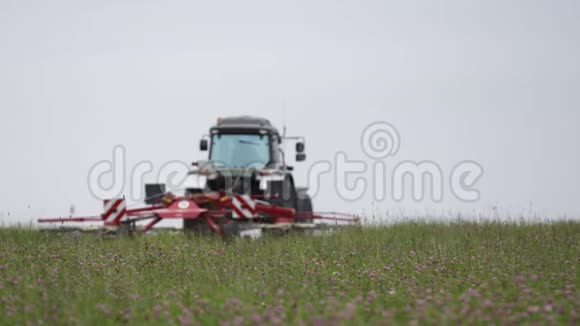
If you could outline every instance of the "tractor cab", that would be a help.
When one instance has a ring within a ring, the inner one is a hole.
[[[244,170],[283,169],[287,168],[283,151],[281,146],[284,139],[273,125],[267,119],[244,116],[242,117],[219,118],[216,125],[210,129],[210,135],[200,141],[200,150],[207,151],[209,146],[209,160],[216,169],[240,169]],[[296,161],[305,161],[304,142],[298,142],[296,148],[301,150],[297,152]],[[208,147],[208,139],[210,144]]]
[[[304,150],[304,141],[302,137],[284,137],[267,119],[247,116],[240,117],[219,118],[216,125],[210,128],[209,133],[200,140],[200,151],[209,151],[208,160],[199,164],[197,172],[205,178],[205,189],[212,191],[221,191],[240,194],[248,194],[268,197],[273,204],[280,206],[298,209],[311,207],[310,199],[306,194],[306,188],[296,188],[292,174],[293,168],[287,165],[283,146],[284,142],[291,141],[296,142],[296,162],[304,161],[306,157]],[[192,189],[192,192],[204,191],[204,189]],[[304,204],[303,199],[309,202]]]
[[[246,196],[261,198],[262,204],[291,209],[298,214],[312,214],[312,201],[308,194],[306,187],[296,187],[292,173],[293,168],[287,165],[283,143],[295,142],[295,161],[300,162],[306,159],[304,137],[288,137],[280,133],[267,119],[247,116],[219,118],[214,126],[210,128],[209,134],[202,137],[199,144],[199,150],[209,153],[206,160],[194,162],[195,169],[190,171],[185,181],[180,185],[187,195],[194,195],[206,193],[226,193],[232,196]],[[150,184],[145,186],[146,204],[159,204],[160,196],[165,193],[165,184]],[[185,219],[183,228],[193,230],[200,228],[207,231],[204,221]],[[217,209],[211,204],[200,204],[202,208],[210,210]]]

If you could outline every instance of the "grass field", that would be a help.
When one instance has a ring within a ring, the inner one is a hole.
[[[348,229],[320,237],[291,235],[225,243],[213,238],[167,233],[133,238],[103,239],[93,235],[56,234],[22,230],[0,230],[0,324],[96,324],[221,324],[236,325],[259,324],[331,324],[452,323],[513,324],[533,322],[563,324],[577,324],[580,304],[578,264],[580,257],[580,223],[563,222],[552,224],[520,225],[495,223],[479,224],[464,223],[444,224],[405,223],[388,227]]]

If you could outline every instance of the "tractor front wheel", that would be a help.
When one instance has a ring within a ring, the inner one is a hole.
[[[291,177],[287,175],[282,182],[274,182],[270,185],[269,194],[274,197],[271,201],[272,204],[278,206],[289,208],[297,209],[297,201],[296,190],[294,186],[294,183]]]

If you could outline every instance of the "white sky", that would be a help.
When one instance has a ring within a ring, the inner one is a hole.
[[[111,158],[113,146],[121,143],[127,150],[129,165],[148,159],[157,167],[170,160],[192,161],[205,158],[197,149],[198,139],[219,116],[248,114],[267,117],[280,126],[283,119],[282,108],[286,103],[286,123],[290,134],[307,136],[308,162],[296,164],[298,183],[305,184],[308,164],[318,160],[332,159],[335,152],[344,151],[351,159],[365,159],[359,144],[363,127],[375,121],[389,121],[401,133],[401,150],[388,166],[404,160],[431,160],[439,163],[446,174],[461,160],[476,160],[486,169],[478,185],[482,200],[468,204],[455,200],[446,186],[442,203],[405,201],[372,203],[372,194],[354,202],[343,202],[333,190],[332,180],[327,177],[314,206],[319,210],[367,211],[374,207],[379,214],[433,214],[448,210],[491,215],[490,208],[496,204],[505,216],[579,217],[580,155],[578,151],[580,107],[580,2],[576,1],[251,1],[0,1],[0,223],[27,222],[38,217],[67,214],[72,203],[78,214],[100,213],[101,204],[90,195],[87,185],[88,170],[98,161]]]

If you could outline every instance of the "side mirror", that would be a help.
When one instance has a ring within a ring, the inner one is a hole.
[[[200,142],[200,146],[199,144],[200,151],[207,151],[208,149],[208,140],[206,139],[201,139]]]
[[[299,153],[303,153],[305,150],[305,146],[303,142],[297,142],[296,145],[296,152]]]
[[[296,160],[297,162],[301,162],[306,160],[306,154],[302,153],[297,153],[296,156]]]

